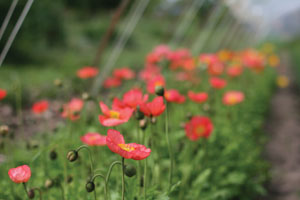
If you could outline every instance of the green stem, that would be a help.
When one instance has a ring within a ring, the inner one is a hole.
[[[105,200],[107,200],[107,188],[106,177],[104,175],[100,174],[96,174],[92,177],[91,181],[94,182],[95,178],[100,177],[102,177],[104,181],[105,185]]]
[[[125,161],[124,157],[122,157],[122,200],[126,199],[125,198],[125,179],[124,175]]]
[[[110,166],[106,176],[106,184],[108,187],[109,180],[113,167],[118,164],[122,165],[123,164],[119,161],[114,161]],[[108,189],[107,191],[107,195],[110,195],[108,193]]]
[[[144,199],[146,200],[146,192],[147,184],[146,186],[147,182],[147,158],[145,159],[144,172],[144,183],[143,185],[144,189],[143,187],[144,191],[143,189],[144,193]]]
[[[165,113],[165,130],[166,140],[168,148],[170,159],[170,165],[169,182],[169,191],[171,188],[172,184],[173,168],[173,163],[174,163],[173,159],[173,155],[170,141],[169,137],[168,128],[168,117],[169,119],[168,112],[168,104],[166,100],[165,101],[166,108]]]
[[[26,183],[23,182],[24,189],[26,193],[26,195],[28,198],[29,199],[30,199],[28,195],[28,191],[27,188]]]
[[[62,185],[60,183],[59,186],[61,190],[62,196],[62,200],[65,200],[64,193],[64,189]]]
[[[89,154],[90,162],[91,173],[93,176],[93,171],[94,173],[93,168],[94,170],[93,165],[93,160],[91,150],[87,147],[89,146],[83,145],[79,147],[75,150],[78,152],[78,154],[81,149],[85,149],[87,150]],[[97,198],[96,190],[94,190],[94,199],[96,200]]]

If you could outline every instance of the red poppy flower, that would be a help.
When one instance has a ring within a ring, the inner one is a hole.
[[[160,86],[165,87],[165,80],[163,76],[162,75],[158,75],[156,76],[149,81],[147,83],[147,91],[152,94],[156,93],[155,92],[155,87]]]
[[[104,88],[115,88],[120,86],[122,82],[121,81],[119,78],[113,77],[108,77],[104,82]]]
[[[99,71],[98,70],[96,67],[95,67],[88,66],[84,67],[78,70],[77,72],[77,76],[82,79],[86,79],[94,77],[98,74]]]
[[[164,95],[165,99],[169,102],[179,103],[180,104],[184,102],[185,101],[185,97],[178,92],[178,91],[174,89],[169,89],[171,90],[166,90]]]
[[[6,90],[0,89],[0,100],[1,100],[5,98],[7,94]]]
[[[189,91],[188,93],[188,97],[193,101],[197,103],[204,103],[208,98],[208,94],[206,92],[194,93],[193,91]]]
[[[148,99],[148,94],[143,95],[142,91],[140,89],[136,88],[130,90],[123,95],[123,103],[129,107],[135,109],[136,109],[137,106],[142,104],[146,102]]]
[[[106,136],[104,136],[98,133],[93,133],[89,132],[91,133],[86,133],[85,135],[80,137],[81,141],[85,144],[89,145],[90,146],[102,146],[106,145]]]
[[[44,112],[48,109],[49,105],[48,101],[44,100],[34,103],[33,107],[32,105],[32,110],[35,114],[39,114]]]
[[[127,107],[125,108],[118,108],[114,106],[113,110],[111,110],[102,102],[99,103],[99,104],[102,111],[103,115],[99,115],[99,119],[100,123],[104,126],[116,126],[124,123],[128,121],[130,118],[133,112],[133,109]]]
[[[242,92],[238,91],[229,91],[225,93],[223,97],[223,103],[226,105],[234,105],[240,103],[244,100],[244,94]]]
[[[141,104],[140,107],[141,112],[142,112],[147,116],[157,116],[161,115],[164,111],[166,107],[163,101],[163,97],[159,96],[160,97],[155,97],[152,102],[149,102]]]
[[[222,74],[224,70],[224,67],[223,63],[219,62],[214,62],[208,65],[208,73],[213,76],[217,76]]]
[[[190,140],[195,141],[200,138],[202,137],[207,138],[210,136],[213,129],[213,125],[211,121],[208,117],[196,116],[194,116],[190,121],[185,124],[185,129],[186,135]]]
[[[8,174],[11,180],[16,183],[24,183],[28,182],[29,178],[30,180],[31,175],[31,171],[30,167],[26,165],[23,165],[15,168],[11,168],[8,172]]]
[[[244,65],[252,69],[257,72],[263,71],[265,62],[265,57],[259,52],[256,51],[252,49],[248,49],[250,50],[247,50],[242,53],[242,57]]]
[[[238,66],[231,66],[227,68],[227,74],[232,77],[235,77],[240,76],[243,71],[243,68],[242,67],[237,65]]]
[[[160,74],[160,68],[155,65],[151,64],[152,65],[147,64],[149,65],[146,65],[145,69],[142,70],[139,74],[140,78],[145,81],[149,81],[154,77]]]
[[[151,151],[151,149],[147,148],[143,145],[134,143],[130,143],[126,144],[124,140],[124,137],[118,131],[111,129],[109,129],[107,133],[106,142],[109,149],[113,152],[118,154],[124,158],[126,159],[141,160],[145,159],[146,158],[150,155]]]
[[[226,80],[216,77],[211,77],[210,79],[210,83],[213,88],[217,89],[221,89],[225,87],[227,83]]]
[[[123,68],[115,69],[113,73],[114,77],[116,77],[118,79],[123,80],[121,79],[128,80],[132,79],[136,76],[135,75],[134,71],[133,71],[127,67],[125,67]]]
[[[63,106],[63,111],[61,115],[63,118],[67,118],[73,121],[79,119],[80,117],[79,113],[83,107],[83,103],[84,104],[82,100],[78,98],[73,98],[71,101]]]

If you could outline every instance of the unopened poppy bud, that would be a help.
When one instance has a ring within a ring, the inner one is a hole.
[[[51,179],[47,179],[45,182],[44,186],[46,187],[44,188],[51,188],[54,184],[54,183]]]
[[[29,199],[33,199],[35,196],[34,190],[32,189],[31,188],[28,192],[28,195]]]
[[[55,79],[54,81],[54,85],[58,87],[62,87],[63,85],[61,80],[59,79]]]
[[[73,177],[70,175],[68,176],[67,177],[67,183],[71,183],[73,181]]]
[[[39,147],[39,145],[38,141],[34,140],[30,141],[27,143],[27,148],[30,149],[35,149]]]
[[[52,151],[51,149],[49,156],[51,160],[56,160],[57,156],[57,152],[53,149]]]
[[[91,192],[94,191],[95,187],[95,186],[94,182],[90,181],[86,184],[86,188],[87,192]]]
[[[164,88],[164,87],[160,85],[158,86],[156,86],[155,89],[155,94],[159,96],[164,96],[164,91],[165,93]]]
[[[73,162],[77,160],[78,156],[78,152],[74,150],[70,150],[72,151],[69,151],[67,155],[67,159],[71,162]]]
[[[155,117],[151,117],[151,122],[152,124],[156,124],[156,120],[157,121]]]
[[[125,165],[124,171],[126,176],[130,177],[134,177],[132,176],[136,175],[136,168],[132,165]]]
[[[146,118],[139,121],[139,127],[143,130],[145,130],[147,127],[147,123],[148,125],[147,120]]]
[[[190,119],[194,116],[190,113],[187,113],[186,116],[187,120],[192,120]]]
[[[86,92],[85,91],[82,95],[82,99],[85,101],[87,101],[91,99],[91,96]]]
[[[144,113],[140,111],[140,107],[138,105],[135,113],[135,116],[138,121],[139,120],[144,119]]]
[[[0,135],[2,136],[6,136],[7,135],[9,131],[9,127],[6,125],[1,125],[0,128]]]

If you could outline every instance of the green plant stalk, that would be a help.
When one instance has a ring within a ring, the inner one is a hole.
[[[91,150],[87,147],[89,146],[83,145],[79,147],[75,150],[79,153],[80,150],[83,149],[87,149],[87,150],[89,154],[90,161],[90,165],[92,176],[94,171],[93,168],[94,170],[93,165],[93,160]],[[97,198],[96,190],[94,190],[94,199],[96,200]]]
[[[125,161],[124,157],[122,157],[122,200],[126,199],[125,198],[125,179],[124,175]]]
[[[173,163],[174,163],[173,159],[173,155],[170,141],[169,137],[168,128],[168,118],[169,120],[168,111],[168,104],[166,100],[165,101],[166,108],[165,111],[165,130],[166,140],[168,148],[170,159],[170,165],[169,182],[169,186],[168,190],[170,190],[172,185],[173,168]]]
[[[28,195],[27,187],[25,182],[23,182],[24,189],[26,193],[26,195],[28,198],[29,199],[30,199]]]
[[[104,190],[105,194],[105,200],[107,200],[107,188],[106,177],[104,175],[100,174],[96,174],[92,177],[91,181],[92,180],[93,183],[95,179],[95,178],[100,177],[102,177],[104,180],[105,186]]]
[[[106,177],[105,181],[107,186],[108,186],[109,179],[113,168],[116,164],[118,164],[122,165],[122,162],[118,161],[114,161],[110,166],[108,171]],[[108,193],[108,189],[107,192],[107,197],[109,194]]]
[[[59,183],[60,190],[61,188],[62,200],[65,200],[64,193],[64,189],[62,185],[60,184]]]
[[[146,200],[147,184],[147,158],[145,159],[144,168],[144,177],[143,181],[144,179],[143,187],[144,199]],[[143,131],[143,143],[146,147],[147,146],[147,142],[148,143],[146,138],[145,131]]]

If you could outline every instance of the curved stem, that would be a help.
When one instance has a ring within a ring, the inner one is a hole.
[[[83,145],[79,147],[75,150],[79,153],[80,150],[83,149],[87,149],[88,153],[89,153],[90,163],[91,172],[93,175],[93,160],[91,151],[87,145]],[[96,200],[97,199],[96,190],[94,190],[94,199]]]
[[[24,189],[26,193],[26,195],[28,198],[29,199],[30,199],[28,195],[28,191],[27,188],[26,183],[23,182]]]
[[[144,185],[143,183],[144,189],[143,187],[144,191],[144,199],[146,200],[146,192],[147,184],[146,186],[147,182],[147,158],[145,159],[144,172]]]
[[[169,121],[168,112],[168,104],[166,100],[165,101],[166,108],[165,113],[165,130],[166,140],[168,148],[170,159],[170,165],[169,182],[169,191],[171,188],[172,183],[173,169],[173,155],[170,141],[169,137],[168,128],[168,119]]]
[[[100,174],[95,174],[91,179],[92,182],[94,182],[94,180],[98,177],[102,177],[104,181],[105,187],[105,192],[104,190],[105,194],[105,200],[107,200],[107,188],[106,177],[104,175]]]
[[[111,164],[106,177],[106,181],[108,184],[110,176],[110,175],[113,167],[117,164],[123,165],[122,164],[120,161],[116,161]]]
[[[124,173],[125,163],[124,165],[125,161],[124,157],[122,157],[122,200],[126,199],[125,198],[125,180]]]

